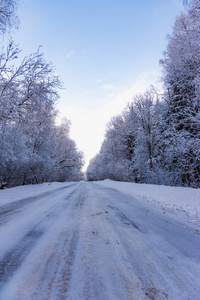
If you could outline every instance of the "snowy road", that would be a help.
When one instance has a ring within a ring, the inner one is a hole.
[[[200,235],[198,230],[191,226],[177,221],[173,215],[168,215],[147,203],[142,203],[132,197],[120,193],[115,190],[102,187],[96,183],[81,182],[69,184],[41,194],[5,204],[0,206],[0,300],[7,300],[31,299],[38,300],[83,299],[98,299],[102,300],[117,299],[161,299],[200,300]]]

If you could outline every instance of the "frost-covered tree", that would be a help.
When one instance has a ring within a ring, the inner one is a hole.
[[[53,65],[45,61],[43,53],[41,53],[39,47],[38,51],[23,59],[20,64],[19,57],[21,50],[11,41],[6,48],[2,48],[0,55],[0,188],[5,185],[12,186],[24,184],[39,183],[45,181],[53,181],[78,180],[82,179],[82,175],[81,168],[83,164],[83,154],[77,150],[75,143],[69,137],[69,121],[64,122],[59,126],[57,126],[55,120],[57,112],[55,106],[59,97],[58,91],[62,86],[59,78],[55,73],[55,69]],[[0,32],[3,33],[8,29],[17,24],[18,20],[15,12],[18,0],[0,0]]]
[[[0,186],[4,182],[9,186],[55,180],[79,180],[81,176],[82,158],[82,154],[78,152],[74,143],[69,137],[69,128],[65,131],[60,127],[55,125],[56,110],[55,105],[58,98],[58,90],[61,86],[59,77],[55,75],[54,67],[45,61],[43,54],[38,51],[28,57],[25,57],[21,63],[17,65],[19,50],[12,42],[0,57]],[[58,171],[60,164],[57,159],[63,160],[74,160],[77,162],[67,169],[62,167],[62,174]],[[63,131],[62,138],[60,132]]]
[[[157,133],[156,128],[156,119],[158,116],[158,111],[154,109],[159,105],[155,103],[155,93],[148,91],[143,95],[138,95],[133,98],[133,102],[129,104],[122,114],[115,117],[108,124],[104,142],[103,142],[100,153],[92,160],[88,170],[90,179],[92,179],[91,175],[93,172],[94,179],[102,179],[109,178],[115,180],[158,183],[157,175],[158,165],[156,158],[156,137]]]
[[[0,32],[4,33],[7,29],[13,27],[11,26],[16,26],[18,22],[19,22],[15,12],[16,12],[17,2],[19,1],[15,0],[1,0],[0,3]]]
[[[191,23],[187,15],[182,15],[177,20],[175,25],[173,34],[169,39],[168,49],[165,53],[165,58],[161,61],[164,69],[164,79],[165,87],[168,93],[166,98],[169,106],[169,112],[174,120],[174,124],[177,130],[181,130],[184,129],[195,134],[197,129],[193,117],[199,111],[199,104],[196,98],[196,93],[198,93],[200,57],[199,48],[196,41],[199,39],[199,35],[195,29],[196,25]]]
[[[138,182],[162,184],[191,186],[198,187],[200,183],[200,42],[200,4],[199,0],[191,0],[186,3],[187,10],[178,17],[175,22],[172,35],[168,37],[168,45],[161,62],[163,70],[164,93],[161,98],[152,90],[135,97],[125,113],[112,119],[108,127],[105,138],[100,152],[91,163],[88,169],[90,172],[90,179],[100,179],[109,178],[117,180],[129,180]],[[131,115],[135,117],[127,118]]]
[[[136,118],[138,126],[137,131],[134,151],[133,162],[133,166],[137,173],[137,180],[141,182],[150,182],[155,181],[155,157],[156,149],[155,138],[156,130],[155,132],[156,124],[156,117],[154,109],[154,93],[148,90],[145,94],[134,97],[132,105],[134,110],[136,114]]]
[[[175,23],[173,32],[169,39],[168,45],[164,58],[161,62],[163,66],[164,74],[164,82],[166,93],[165,98],[168,107],[165,116],[165,135],[164,144],[168,145],[166,154],[169,158],[169,163],[171,171],[174,177],[175,184],[182,184],[196,186],[200,180],[200,95],[200,45],[198,41],[200,40],[200,10],[199,1],[190,1],[187,12],[178,17]]]
[[[75,142],[69,138],[70,127],[70,123],[67,119],[63,119],[61,125],[57,126],[54,138],[54,148],[53,146],[54,153],[52,159],[54,162],[54,172],[51,176],[51,179],[64,182],[65,181],[74,181],[83,180],[83,174],[80,169],[83,167],[84,161],[83,157],[83,153],[77,150]]]
[[[127,107],[122,114],[112,118],[110,122],[108,123],[104,142],[103,143],[99,154],[91,161],[87,171],[87,176],[88,180],[101,180],[107,178],[115,180],[126,181],[131,181],[134,176],[132,165],[132,160],[134,151],[136,124],[135,114],[133,110]]]

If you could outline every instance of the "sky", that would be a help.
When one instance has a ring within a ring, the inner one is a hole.
[[[60,118],[65,117],[71,121],[71,131],[70,135],[75,141],[79,150],[85,153],[86,168],[90,159],[99,152],[104,136],[107,124],[113,116],[120,113],[132,99],[135,94],[142,93],[151,85],[161,88],[161,69],[159,63],[167,44],[167,34],[170,34],[176,17],[183,9],[182,0],[43,0],[21,0],[18,10],[20,25],[19,29],[12,34],[14,40],[23,51],[23,55],[28,55],[36,51],[41,44],[46,61],[50,61],[56,66],[56,74],[59,74],[65,88],[59,92],[60,96],[57,106]]]

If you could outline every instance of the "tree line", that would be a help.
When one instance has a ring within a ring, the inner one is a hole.
[[[163,73],[163,91],[162,96],[158,94],[155,88],[151,88],[143,94],[135,96],[132,102],[128,104],[122,113],[117,116],[113,117],[107,127],[105,138],[100,151],[90,162],[87,172],[87,176],[88,180],[101,180],[108,178],[115,180],[157,184],[162,184],[182,186],[200,187],[200,42],[200,9],[199,0],[194,0],[190,1],[185,1],[186,8],[185,12],[178,16],[175,22],[172,33],[168,38],[168,44],[161,61]]]
[[[75,142],[69,138],[70,122],[64,119],[60,125],[56,125],[56,117],[57,115],[56,104],[59,97],[58,91],[62,86],[60,79],[55,73],[55,69],[53,65],[45,61],[44,54],[39,50],[20,61],[21,51],[15,44],[12,39],[6,47],[2,47],[0,55],[0,187],[39,183],[46,181],[64,181],[79,180],[83,178],[81,168],[83,165],[83,154],[77,150]],[[18,20],[15,13],[17,1],[13,0],[3,0],[0,4],[0,33],[2,38],[5,31],[18,24]]]

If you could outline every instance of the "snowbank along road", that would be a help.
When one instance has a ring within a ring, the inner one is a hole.
[[[195,300],[200,299],[200,232],[190,225],[183,224],[171,216],[165,214],[160,210],[152,207],[147,203],[142,203],[132,197],[94,183],[81,182],[63,185],[62,187],[41,194],[5,204],[0,207],[0,300],[7,300],[32,299],[39,300],[84,299],[137,299],[166,299]]]

